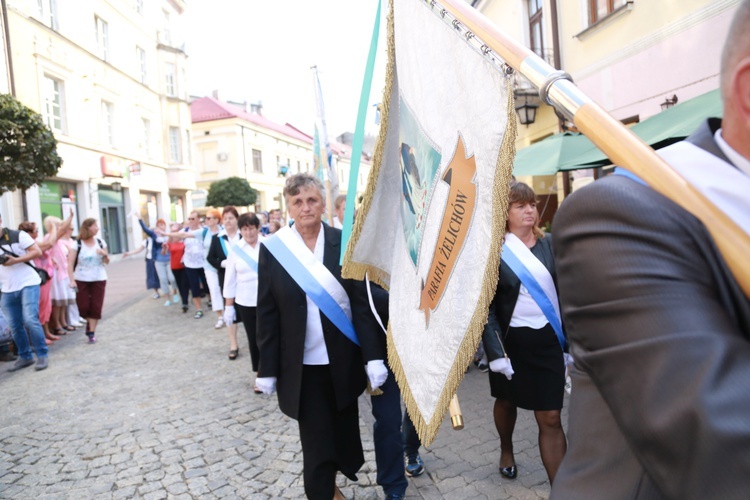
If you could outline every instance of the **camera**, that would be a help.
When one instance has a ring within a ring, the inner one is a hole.
[[[0,254],[0,265],[4,265],[9,259],[9,256],[5,254]]]

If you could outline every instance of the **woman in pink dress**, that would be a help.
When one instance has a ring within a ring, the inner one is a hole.
[[[38,269],[44,269],[49,275],[52,278],[40,287],[39,312],[39,320],[42,325],[48,346],[54,341],[59,339],[59,337],[51,333],[48,325],[52,310],[51,295],[52,280],[54,279],[54,263],[53,263],[50,250],[57,240],[57,229],[56,225],[52,225],[51,231],[46,234],[43,238],[38,239],[39,232],[36,223],[27,221],[23,221],[19,226],[19,230],[27,232],[32,238],[36,240],[42,252],[41,256],[33,260],[33,265]]]
[[[49,216],[44,219],[44,225],[48,235],[51,231],[52,225],[56,226],[58,238],[49,251],[54,265],[54,274],[51,280],[51,290],[52,312],[49,324],[50,332],[54,335],[64,335],[77,328],[68,324],[67,317],[67,307],[75,302],[75,295],[70,286],[68,271],[68,263],[69,243],[64,239],[70,231],[72,222],[73,211],[64,222],[53,216]]]

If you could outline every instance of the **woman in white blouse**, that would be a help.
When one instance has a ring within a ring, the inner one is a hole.
[[[229,255],[226,262],[223,295],[225,299],[225,306],[224,319],[227,324],[232,324],[237,318],[242,322],[246,330],[251,358],[252,370],[257,373],[259,361],[259,353],[256,340],[256,313],[258,278],[258,258],[260,246],[259,228],[260,224],[257,216],[253,213],[244,213],[239,218],[238,225],[242,238]],[[259,389],[255,387],[255,392],[260,393]]]

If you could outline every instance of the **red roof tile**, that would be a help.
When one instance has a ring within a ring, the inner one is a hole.
[[[278,124],[260,115],[253,113],[249,113],[238,107],[211,97],[203,97],[192,102],[190,106],[192,123],[195,123],[232,118],[239,118],[262,127],[269,129],[306,143],[312,144],[313,140],[310,136],[287,124],[283,125]]]

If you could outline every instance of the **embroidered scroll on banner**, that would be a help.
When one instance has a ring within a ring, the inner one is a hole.
[[[512,91],[500,65],[470,43],[440,16],[440,7],[421,0],[399,0],[392,2],[389,23],[389,59],[381,129],[367,189],[344,260],[344,275],[361,279],[365,274],[391,291],[388,358],[400,386],[408,410],[424,444],[431,443],[477,347],[496,285],[514,151],[515,125]]]

